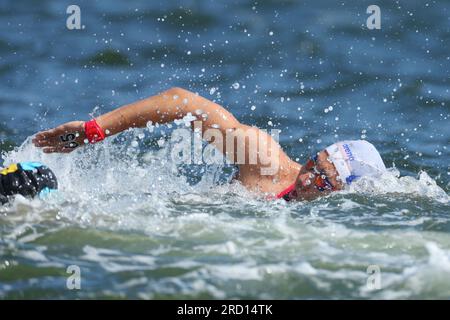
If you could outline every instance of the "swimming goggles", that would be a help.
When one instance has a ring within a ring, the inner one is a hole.
[[[308,160],[305,165],[305,169],[310,172],[314,174],[313,181],[315,188],[322,192],[325,191],[332,191],[336,190],[330,182],[326,174],[323,170],[318,170],[317,167],[317,155]]]

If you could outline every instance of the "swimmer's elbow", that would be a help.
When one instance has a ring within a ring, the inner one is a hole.
[[[191,91],[184,89],[180,87],[171,87],[171,88],[163,92],[163,95],[175,96],[180,97],[185,97],[193,94]]]

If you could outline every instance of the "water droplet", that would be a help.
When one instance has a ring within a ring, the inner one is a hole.
[[[149,131],[149,132],[153,132],[154,128],[152,121],[148,121],[146,125],[146,126]]]

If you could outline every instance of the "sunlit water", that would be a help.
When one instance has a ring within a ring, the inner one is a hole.
[[[0,208],[0,298],[266,298],[270,299],[357,298],[446,298],[450,297],[449,104],[449,24],[445,2],[398,4],[389,1],[379,3],[384,17],[382,30],[372,33],[364,27],[368,2],[357,5],[331,5],[326,1],[192,2],[185,5],[118,2],[113,6],[100,1],[79,1],[85,31],[68,31],[65,27],[65,6],[49,1],[28,7],[21,1],[0,3],[0,17],[6,26],[0,30],[0,130],[4,164],[31,160],[45,162],[57,175],[60,189],[45,198],[31,200],[18,197],[9,205]],[[66,155],[45,155],[30,144],[30,136],[39,130],[73,119],[85,120],[92,111],[95,115],[175,85],[185,87],[225,105],[241,121],[267,129],[281,129],[280,143],[294,159],[303,162],[308,155],[340,139],[368,139],[378,147],[389,170],[381,179],[363,179],[347,190],[310,202],[267,201],[250,193],[237,183],[222,183],[232,176],[232,168],[217,166],[178,166],[171,158],[170,127],[137,129]],[[81,269],[81,290],[68,290],[66,283],[71,264]],[[380,270],[379,289],[371,287],[369,270]]]

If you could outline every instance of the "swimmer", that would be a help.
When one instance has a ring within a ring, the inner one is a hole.
[[[42,197],[52,191],[57,189],[57,179],[53,172],[46,166],[38,162],[21,162],[12,164],[7,167],[0,170],[0,200],[1,204],[5,204],[16,195],[20,194],[25,197],[32,198],[36,196]]]
[[[344,141],[338,142],[316,153],[303,166],[289,157],[271,135],[260,129],[241,123],[225,108],[209,100],[187,90],[175,87],[154,96],[123,106],[89,121],[74,121],[63,124],[55,128],[37,133],[32,141],[35,146],[41,148],[46,153],[68,153],[88,143],[96,143],[129,128],[146,126],[148,122],[162,124],[169,123],[189,116],[195,119],[191,126],[195,129],[195,123],[199,124],[196,130],[202,130],[204,140],[213,145],[232,163],[237,164],[239,171],[236,179],[251,191],[264,194],[270,198],[281,198],[287,201],[296,200],[311,200],[341,189],[363,176],[378,175],[387,170],[379,153],[371,143],[362,140]],[[233,143],[229,144],[225,143],[227,135],[232,135]]]

